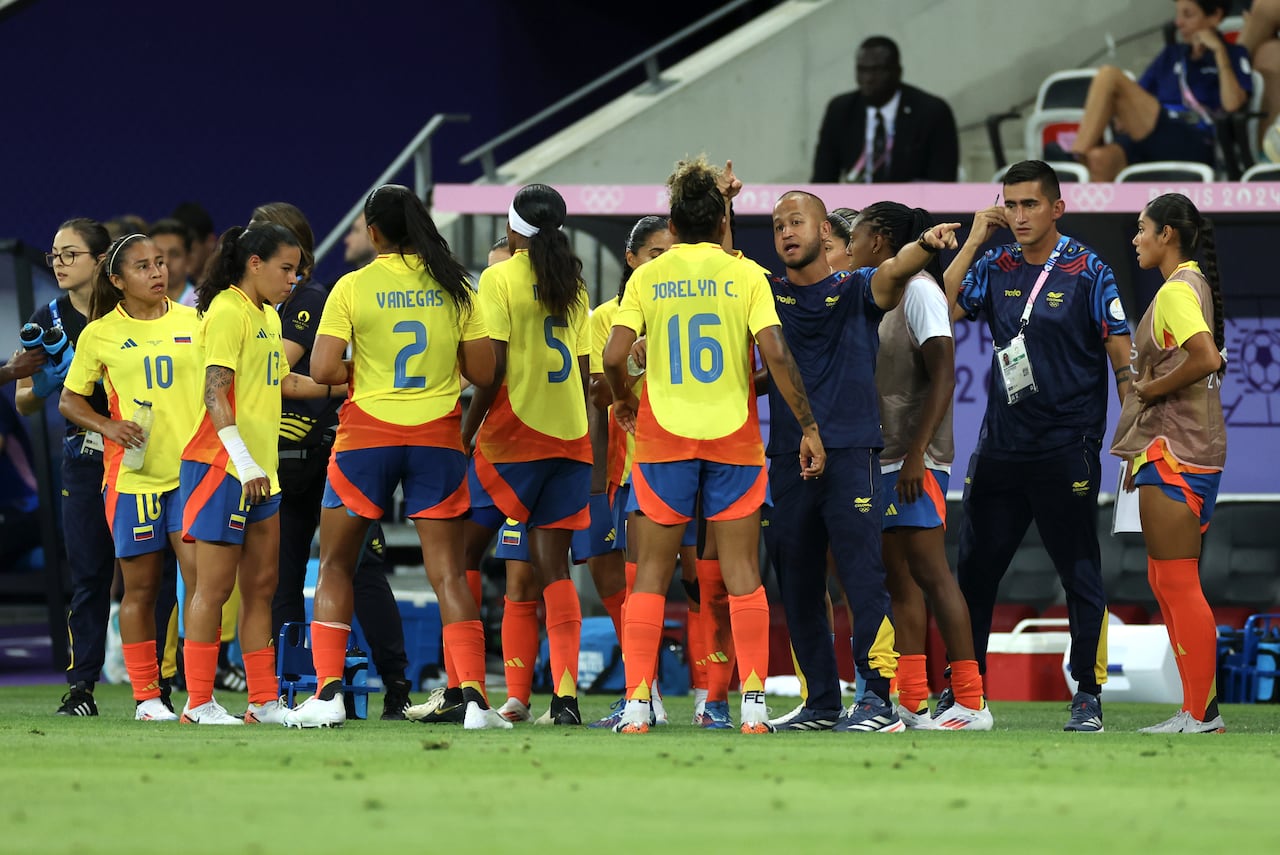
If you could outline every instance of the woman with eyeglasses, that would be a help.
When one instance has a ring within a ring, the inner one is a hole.
[[[72,659],[66,675],[70,687],[57,711],[61,715],[98,716],[93,690],[104,664],[115,553],[102,495],[104,442],[100,434],[67,422],[62,457],[62,536],[70,570],[71,600],[68,615],[68,642]],[[61,295],[35,311],[28,321],[45,329],[51,340],[59,337],[52,330],[59,329],[66,335],[67,348],[55,358],[51,355],[39,373],[17,382],[15,400],[18,410],[27,417],[41,410],[50,396],[57,400],[78,339],[88,322],[95,264],[107,250],[111,240],[104,226],[90,218],[74,218],[60,225],[46,259],[56,278]],[[89,405],[99,416],[110,417],[105,392],[98,386],[88,398]]]

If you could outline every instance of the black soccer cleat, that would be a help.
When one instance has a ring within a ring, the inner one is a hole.
[[[405,679],[387,681],[384,685],[385,692],[381,720],[388,721],[406,720],[405,712],[412,704],[412,700],[409,695],[410,683]]]
[[[63,696],[61,704],[56,713],[57,715],[70,716],[98,716],[99,714],[92,692],[93,683],[81,681],[70,685],[68,693]]]
[[[550,707],[550,713],[553,725],[574,726],[581,726],[582,722],[578,706],[578,698],[571,696],[565,696],[553,695]]]

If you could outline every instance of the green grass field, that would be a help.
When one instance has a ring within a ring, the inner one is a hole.
[[[615,847],[655,852],[726,851],[744,844],[769,852],[860,850],[927,852],[1275,852],[1280,844],[1280,706],[1225,706],[1228,734],[1218,736],[1148,737],[1132,731],[1172,714],[1167,706],[1105,704],[1106,734],[1063,734],[1066,703],[997,703],[992,733],[781,734],[758,737],[691,727],[692,698],[669,698],[673,725],[642,736],[524,726],[504,732],[466,732],[457,726],[428,726],[407,722],[352,722],[340,730],[298,732],[276,727],[210,728],[133,722],[128,687],[99,686],[99,719],[54,717],[60,687],[0,689],[0,851],[19,853],[218,853],[440,851],[603,852]],[[604,715],[612,698],[590,697],[583,702],[584,717]],[[243,695],[225,695],[228,709],[243,708]],[[791,699],[777,698],[775,708],[790,709]]]

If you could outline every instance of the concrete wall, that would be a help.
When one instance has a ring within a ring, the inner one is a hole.
[[[628,94],[499,168],[505,180],[522,183],[535,179],[555,183],[655,183],[664,179],[676,159],[705,150],[713,160],[733,159],[738,173],[750,181],[797,182],[808,179],[816,136],[826,103],[834,95],[853,88],[854,48],[867,35],[885,34],[901,45],[905,80],[949,100],[961,129],[978,124],[988,115],[1032,99],[1042,77],[1055,70],[1083,65],[1105,50],[1108,35],[1119,41],[1153,29],[1172,16],[1173,3],[1145,0],[1027,0],[791,0],[664,73],[673,84],[658,94]],[[962,158],[973,180],[985,180],[994,169],[980,134],[962,135]],[[1142,53],[1119,61],[1140,70],[1154,53],[1159,41],[1146,40]]]

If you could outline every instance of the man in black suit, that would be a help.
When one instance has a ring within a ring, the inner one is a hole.
[[[919,89],[901,82],[902,71],[898,46],[888,37],[874,36],[861,43],[856,56],[857,91],[841,94],[829,102],[819,135],[811,180],[815,183],[866,182],[957,181],[958,139],[954,117],[946,102]]]

